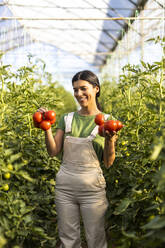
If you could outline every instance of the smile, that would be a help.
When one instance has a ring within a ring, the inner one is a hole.
[[[80,102],[84,102],[82,101],[88,100],[86,98],[82,98],[77,100]]]

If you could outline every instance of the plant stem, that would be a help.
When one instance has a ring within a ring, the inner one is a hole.
[[[163,89],[162,85],[163,81],[163,59],[162,62],[162,67],[160,79],[159,86],[160,94],[160,98],[159,113],[159,117],[160,125],[161,127],[162,119],[162,105],[163,93]]]
[[[1,101],[3,105],[4,103],[4,98],[3,100],[4,92],[4,80],[2,76],[3,75],[0,75],[0,79],[2,83],[1,96]]]
[[[128,90],[128,101],[130,108],[131,106],[131,87],[129,87]],[[127,114],[128,117],[128,121],[130,118],[130,112],[128,110],[128,116]]]
[[[29,135],[31,138],[31,130],[32,132],[31,121],[30,114],[28,114],[29,127]]]
[[[139,105],[138,114],[138,121],[140,121],[140,114],[142,103],[142,99],[143,97],[141,92],[141,97]],[[136,135],[138,142],[139,140],[139,129],[140,125],[138,123],[138,126],[136,130]]]

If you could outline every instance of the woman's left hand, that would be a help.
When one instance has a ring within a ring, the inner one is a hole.
[[[117,132],[115,131],[111,131],[110,133],[107,129],[105,132],[105,137],[106,139],[115,143],[116,143],[116,142],[118,138]]]
[[[109,132],[108,130],[105,130],[104,134],[105,138],[104,155],[104,163],[107,169],[108,168],[113,164],[113,163],[115,159],[115,147],[118,136],[116,131]]]

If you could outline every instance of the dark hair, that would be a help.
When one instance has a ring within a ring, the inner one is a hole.
[[[97,92],[96,97],[96,104],[98,109],[101,110],[101,107],[98,101],[98,97],[100,96],[100,85],[98,77],[91,71],[87,70],[83,70],[83,71],[78,72],[73,76],[72,81],[72,85],[73,85],[75,81],[82,80],[89,82],[94,87],[98,86],[99,88],[99,92]]]

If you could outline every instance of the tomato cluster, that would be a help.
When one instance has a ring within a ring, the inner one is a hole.
[[[117,133],[123,126],[122,122],[118,120],[109,120],[105,121],[104,116],[102,113],[100,113],[96,115],[95,120],[95,122],[98,126],[99,124],[98,132],[100,136],[104,137],[104,131],[107,130],[110,132],[116,131]]]
[[[33,122],[35,127],[40,128],[45,131],[49,129],[51,126],[51,125],[55,123],[56,119],[56,113],[52,110],[50,110],[44,113],[42,113],[38,111],[33,114]]]

